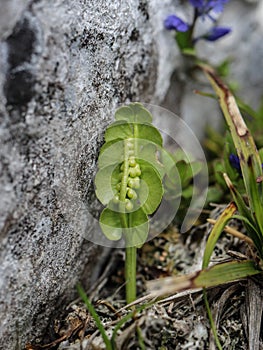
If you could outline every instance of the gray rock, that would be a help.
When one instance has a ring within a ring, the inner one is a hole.
[[[76,294],[75,285],[80,279],[87,288],[91,286],[102,265],[106,250],[86,239],[95,226],[98,204],[94,198],[93,179],[96,169],[97,154],[103,140],[103,131],[112,120],[116,106],[120,103],[139,100],[146,102],[158,97],[155,93],[158,57],[147,1],[111,1],[93,0],[88,2],[55,0],[51,2],[46,0],[23,2],[13,0],[4,2],[7,18],[1,13],[0,32],[2,39],[0,46],[0,108],[1,118],[0,177],[0,244],[0,349],[23,349],[26,343],[39,340],[52,329],[50,322]]]

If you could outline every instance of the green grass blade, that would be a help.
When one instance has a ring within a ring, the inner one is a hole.
[[[263,215],[262,194],[259,191],[261,187],[258,181],[262,182],[262,179],[257,179],[256,176],[255,168],[254,167],[253,156],[251,156],[248,161],[248,177],[250,184],[252,201],[254,205],[254,219],[258,227],[258,231],[262,234],[260,235],[263,236],[263,223],[262,219]]]
[[[229,188],[233,198],[237,206],[240,215],[239,219],[241,219],[247,231],[248,235],[253,241],[255,245],[256,246],[260,256],[262,258],[263,254],[262,247],[262,237],[260,229],[257,218],[255,216],[253,217],[251,212],[246,205],[242,197],[226,174],[224,174],[224,176],[226,183]],[[259,218],[261,217],[263,216],[259,216]],[[257,206],[256,204],[255,209]]]
[[[107,335],[104,327],[100,320],[100,319],[96,311],[86,294],[84,290],[80,284],[78,284],[77,287],[78,292],[80,296],[84,302],[87,308],[94,320],[100,332],[104,342],[107,350],[114,350],[114,349],[111,344],[111,342]]]
[[[215,246],[223,230],[227,223],[231,218],[233,216],[237,209],[236,205],[232,201],[225,209],[216,222],[208,238],[205,250],[204,252],[203,263],[202,267],[204,268],[208,267],[209,261]]]
[[[141,350],[146,350],[145,344],[144,342],[144,338],[140,327],[139,325],[136,327],[137,333],[139,346]]]
[[[111,339],[111,343],[112,349],[115,349],[116,345],[115,344],[115,339],[117,335],[117,333],[125,323],[134,317],[135,313],[133,310],[132,312],[130,312],[119,321],[115,327],[113,331]]]
[[[253,218],[251,212],[244,202],[243,198],[239,192],[237,190],[229,178],[227,174],[224,173],[223,175],[226,183],[230,191],[234,201],[236,204],[238,208],[240,215],[245,217],[251,222],[253,222]]]
[[[211,327],[215,342],[218,349],[218,350],[222,350],[222,347],[217,334],[216,326],[213,319],[211,310],[209,304],[206,290],[204,287],[203,292],[203,296],[205,305],[207,312],[207,313]]]
[[[211,287],[241,279],[250,276],[252,276],[263,272],[255,267],[254,261],[248,261],[233,261],[225,263],[215,265],[210,268],[201,271],[195,279],[195,285],[198,287],[204,287],[206,288]]]

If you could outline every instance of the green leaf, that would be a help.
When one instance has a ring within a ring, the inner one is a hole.
[[[164,173],[162,176],[163,178],[164,174],[168,174],[175,164],[176,163],[172,153],[163,148],[158,148],[158,151],[160,155],[160,162],[163,164],[164,168]]]
[[[151,123],[152,121],[152,116],[148,110],[144,108],[144,106],[140,103],[132,103],[127,106],[121,107],[116,111],[115,115],[115,119],[118,120],[124,120],[131,123],[135,122],[135,123],[139,122],[140,123],[148,122]]]
[[[129,218],[130,227],[125,229],[124,232],[126,242],[126,246],[131,247],[135,246],[139,247],[143,245],[147,239],[149,230],[149,226],[148,217],[144,211],[141,208],[136,211],[132,212],[128,214]]]
[[[133,116],[133,111],[131,107],[129,106],[123,106],[119,108],[118,108],[115,113],[115,119],[118,121],[123,121],[130,122],[131,120],[131,116]]]
[[[179,173],[183,189],[185,187],[192,181],[193,177],[197,175],[202,169],[202,164],[196,161],[197,162],[191,162],[191,163],[184,161],[186,160],[181,160],[176,163],[175,167]],[[169,176],[171,176],[171,172],[169,172]],[[175,168],[174,171],[175,172],[176,172]]]
[[[184,150],[179,148],[175,152],[171,154],[175,162],[178,162],[183,160],[187,163],[188,163],[194,160],[193,156],[189,153],[185,151]]]
[[[123,234],[126,242],[126,246],[140,246],[146,241],[148,234],[149,229],[148,218],[144,211],[141,208],[135,211],[128,214],[123,214],[112,210],[107,208],[102,211],[100,218],[100,225],[102,230],[106,237],[110,240],[117,240],[121,239]],[[125,227],[125,225],[122,219],[122,215],[127,215],[129,224],[129,227]]]
[[[139,138],[140,139],[148,140],[151,142],[160,146],[162,146],[162,138],[160,132],[153,126],[149,124],[145,123],[129,123],[121,121],[117,121],[108,127],[105,133],[105,141],[108,142],[118,139],[129,139],[127,138],[135,139]],[[137,141],[140,142],[140,140]]]
[[[191,199],[193,195],[193,186],[191,185],[187,186],[182,192],[182,196],[186,199]]]
[[[109,240],[118,240],[122,238],[123,228],[121,220],[121,214],[117,212],[107,208],[105,208],[102,212],[100,216],[100,226],[102,230],[102,231]]]
[[[205,268],[208,266],[211,255],[218,240],[227,223],[231,218],[233,216],[237,209],[236,205],[232,202],[225,209],[217,220],[208,238],[203,258],[203,263],[202,267]]]
[[[156,210],[160,203],[163,195],[163,190],[162,181],[160,176],[158,172],[152,167],[150,163],[138,159],[138,163],[140,164],[142,173],[141,176],[141,184],[140,188],[138,192],[138,196],[143,209],[146,214],[152,214]]]
[[[104,146],[100,153],[98,160],[98,166],[99,168],[103,168],[110,165],[114,165],[121,164],[124,160],[124,141],[122,140],[116,139],[118,140],[113,140],[104,144]]]
[[[215,186],[209,186],[206,199],[206,205],[207,205],[212,202],[216,203],[220,201],[223,195],[223,191],[219,187]]]
[[[180,177],[182,183],[182,187],[184,187],[187,185],[188,185],[192,178],[192,173],[191,168],[189,165],[189,163],[187,163],[183,160],[178,162],[177,162],[175,166],[176,167]]]
[[[153,126],[149,124],[143,123],[145,124],[133,124],[138,127],[138,132],[136,136],[141,139],[148,140],[155,144],[162,147],[162,137],[159,131]]]
[[[263,226],[262,219],[263,215],[262,194],[262,188],[261,183],[263,179],[262,175],[261,178],[257,178],[257,173],[255,168],[254,155],[251,155],[248,160],[248,178],[250,183],[251,199],[252,203],[253,201],[254,213],[255,217],[259,227],[262,234],[263,236]]]
[[[118,142],[121,142],[122,146],[123,144],[123,140],[119,138],[115,138],[114,140],[107,142],[104,143],[100,149],[100,154],[101,154],[108,148],[112,145]]]
[[[110,165],[99,170],[96,175],[95,179],[96,195],[100,201],[103,205],[107,205],[113,198],[116,193],[117,193],[116,186],[120,180],[119,179],[119,166],[114,165]]]
[[[225,77],[229,75],[230,67],[230,63],[231,63],[229,59],[225,59],[227,60],[222,61],[216,68],[217,71],[220,76],[224,76]]]
[[[246,113],[254,118],[257,118],[258,117],[258,113],[252,108],[241,99],[239,97],[237,100],[237,103],[241,111]]]
[[[217,159],[213,161],[213,166],[215,179],[218,184],[225,189],[227,189],[227,187],[224,180],[223,175],[223,174],[225,170],[223,165],[221,159]]]
[[[138,155],[138,160],[145,161],[146,161],[151,164],[153,168],[158,171],[159,174],[161,178],[163,177],[166,171],[165,166],[162,162],[163,159],[159,159],[159,155],[162,151],[163,149],[155,144],[150,142],[140,142],[140,151]]]
[[[164,179],[165,197],[168,201],[172,201],[177,199],[181,197],[182,195],[183,188],[182,187],[181,177],[178,170],[177,165],[178,164],[174,164],[171,169],[168,170],[167,174]]]
[[[203,167],[203,164],[201,162],[195,161],[190,163],[189,164],[189,165],[191,169],[192,173],[192,177],[193,177],[200,173]]]
[[[259,151],[260,159],[263,164],[263,148],[260,148]]]
[[[106,142],[115,141],[113,140],[120,139],[134,138],[133,124],[129,123],[125,121],[117,121],[113,123],[107,128],[107,129],[104,136]]]

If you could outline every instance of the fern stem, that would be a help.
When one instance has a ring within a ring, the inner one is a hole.
[[[136,299],[136,260],[137,248],[135,247],[126,247],[125,271],[126,287],[126,300],[127,304],[131,303],[132,302]]]
[[[136,255],[137,251],[136,247],[132,247],[126,246],[125,267],[126,291],[126,301],[128,304],[136,299]],[[128,230],[129,226],[129,213],[125,213],[125,201],[127,189],[127,184],[129,173],[129,153],[128,142],[126,139],[124,142],[124,153],[123,174],[121,183],[120,198],[120,216],[124,235],[129,234]],[[125,237],[127,246],[129,245],[129,241],[128,237]]]

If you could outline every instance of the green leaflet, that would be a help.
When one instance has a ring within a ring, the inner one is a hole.
[[[114,164],[112,165],[106,166],[99,170],[97,173],[95,178],[96,194],[98,198],[103,205],[106,205],[113,199],[117,192],[116,185],[118,184],[119,180],[119,166]]]
[[[158,207],[161,201],[163,194],[163,189],[162,182],[160,176],[156,170],[148,163],[144,161],[138,160],[142,170],[141,179],[142,181],[140,190],[138,192],[138,196],[142,206],[143,211],[147,214],[152,214]]]
[[[129,220],[132,225],[128,228],[123,229],[123,224],[121,215],[117,212],[107,208],[105,208],[101,214],[100,221],[100,225],[105,236],[110,240],[118,240],[122,238],[122,234],[124,234],[127,246],[139,246],[143,244],[146,240],[148,235],[149,226],[148,222],[148,218],[144,211],[140,209],[129,214]]]
[[[124,154],[123,152],[124,144],[123,140],[119,139],[114,140],[116,141],[110,141],[109,143],[105,143],[101,149],[100,154],[98,160],[98,166],[100,170],[104,167],[111,165],[116,165],[121,164],[124,160]]]
[[[105,236],[110,240],[117,240],[121,239],[123,230],[122,225],[120,214],[117,212],[107,208],[105,208],[102,212],[100,218],[100,225]]]
[[[137,130],[136,137],[141,139],[148,140],[162,147],[162,138],[159,132],[156,128],[149,124],[143,123],[130,123],[122,121],[117,121],[108,127],[105,133],[105,141],[108,142],[115,140],[117,135],[119,139],[134,138],[135,134],[135,127]]]
[[[150,113],[147,109],[145,109],[141,103],[132,103],[128,106],[121,107],[116,111],[115,116],[116,121],[120,120],[129,121],[127,122],[135,123],[137,122],[142,123],[146,122],[151,123],[152,121],[152,117]]]

